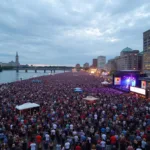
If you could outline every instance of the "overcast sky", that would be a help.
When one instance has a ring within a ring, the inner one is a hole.
[[[73,65],[77,63],[83,64],[83,63],[87,62],[91,63],[93,58],[96,58],[100,55],[105,55],[109,59],[119,55],[120,51],[127,46],[133,49],[143,50],[142,37],[143,39],[143,32],[150,29],[150,0],[1,0],[0,3],[0,62],[7,62],[13,60],[17,50],[20,57],[20,64],[40,64]]]

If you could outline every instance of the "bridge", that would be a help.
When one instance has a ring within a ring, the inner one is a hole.
[[[49,66],[47,67],[43,66],[45,67],[35,66],[37,67],[33,66],[29,66],[27,67],[21,66],[19,66],[13,69],[17,71],[15,72],[19,72],[21,70],[25,70],[23,71],[28,72],[30,70],[34,70],[36,74],[37,71],[43,70],[45,74],[46,72],[47,71],[51,71],[49,72],[54,73],[58,70],[61,70],[65,72],[68,71],[73,71],[71,70],[75,67],[61,66]]]

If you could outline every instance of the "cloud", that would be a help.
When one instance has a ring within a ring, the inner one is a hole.
[[[110,38],[109,38],[105,41],[113,43],[120,41],[121,40],[116,38],[112,37]]]
[[[135,0],[131,1],[127,0],[107,0],[103,1],[95,0],[77,0],[73,1],[67,0],[62,1],[58,0],[2,0],[0,7],[0,53],[6,55],[4,56],[0,55],[0,59],[5,62],[10,61],[10,59],[14,59],[16,51],[18,51],[20,56],[20,62],[23,64],[29,63],[38,64],[71,64],[90,62],[95,56],[95,58],[100,55],[105,55],[109,58],[112,58],[119,54],[122,49],[127,46],[136,49],[142,50],[142,38],[142,33],[150,28],[150,4],[149,0]]]

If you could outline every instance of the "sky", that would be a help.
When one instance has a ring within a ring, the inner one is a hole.
[[[102,55],[106,56],[107,60],[119,55],[121,50],[128,47],[142,51],[143,49],[143,32],[150,29],[150,0],[1,0],[0,5],[0,62],[8,62],[15,59],[16,51],[19,53],[19,59],[21,64],[34,64],[67,65],[74,65],[78,63],[83,64],[86,62],[92,63],[92,59]]]

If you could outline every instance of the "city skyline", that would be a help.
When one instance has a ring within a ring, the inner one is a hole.
[[[106,56],[107,60],[119,55],[121,50],[126,47],[130,47],[133,49],[143,51],[143,32],[144,32],[150,29],[150,9],[149,11],[150,4],[149,0],[133,0],[132,2],[128,0],[110,0],[100,1],[94,0],[92,1],[88,0],[78,1],[80,0],[72,1],[66,0],[62,2],[58,0],[23,0],[19,2],[11,0],[2,0],[0,7],[0,41],[1,39],[0,48],[0,62],[8,62],[14,59],[16,51],[18,51],[21,64],[37,64],[74,65],[78,63],[83,64],[86,62],[92,63],[92,59],[101,55]]]

